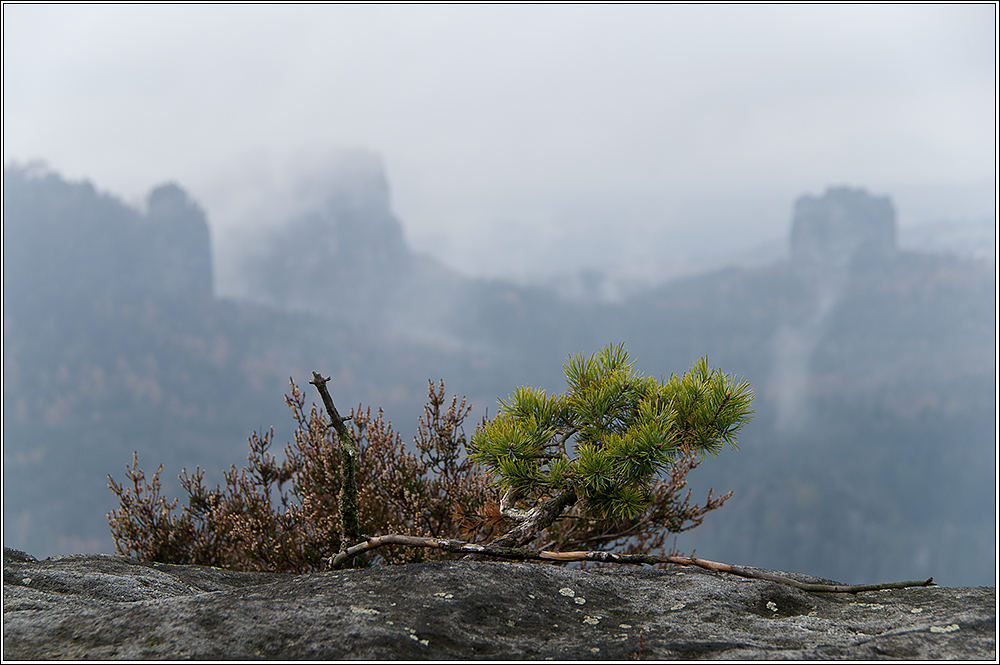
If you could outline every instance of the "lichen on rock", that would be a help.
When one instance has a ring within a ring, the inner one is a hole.
[[[693,568],[684,575],[652,568],[608,567],[580,570],[557,566],[483,561],[444,561],[300,575],[233,572],[216,568],[160,564],[101,554],[64,556],[39,561],[24,553],[4,548],[4,659],[351,659],[445,660],[450,659],[692,659],[995,659],[995,589],[926,587],[851,594],[810,593],[773,582],[743,579]],[[570,598],[587,598],[585,607]]]

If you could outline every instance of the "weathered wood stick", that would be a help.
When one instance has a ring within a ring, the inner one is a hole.
[[[330,567],[336,569],[350,559],[364,552],[388,545],[398,545],[436,548],[455,553],[477,554],[521,560],[594,561],[609,563],[638,564],[654,564],[667,563],[677,565],[694,566],[718,572],[723,572],[747,578],[766,580],[788,585],[810,592],[853,593],[868,591],[933,585],[933,577],[925,580],[865,585],[846,585],[805,583],[783,576],[750,570],[740,567],[698,558],[681,556],[627,555],[601,551],[557,552],[522,548],[494,547],[455,540],[417,537],[393,534],[367,537],[365,541],[340,552],[330,558]]]
[[[342,480],[339,501],[343,533],[349,540],[356,540],[360,531],[357,513],[357,503],[356,462],[358,454],[357,446],[343,419],[338,412],[325,384],[331,379],[313,371],[313,378],[309,383],[315,386],[320,395],[337,435],[341,454],[341,468]]]

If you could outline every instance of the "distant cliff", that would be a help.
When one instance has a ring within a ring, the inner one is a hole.
[[[148,211],[145,219],[140,224],[140,251],[148,253],[148,267],[145,271],[146,281],[140,287],[152,293],[162,293],[172,297],[206,300],[213,297],[211,253],[209,229],[204,213],[176,183],[156,187],[148,196]]]
[[[132,300],[151,296],[198,302],[212,298],[212,273],[209,229],[203,212],[177,185],[169,184],[154,189],[148,197],[148,211],[144,214],[126,206],[113,197],[98,193],[89,182],[70,183],[53,174],[27,168],[9,167],[4,170],[4,223],[3,266],[5,307],[20,311],[35,309],[44,302],[64,303],[76,300]]]
[[[820,197],[805,195],[795,202],[791,233],[791,258],[794,264],[815,266],[828,269],[869,266],[891,260],[896,251],[896,226],[895,211],[889,198],[885,196],[872,196],[864,190],[844,187],[831,187]]]
[[[391,211],[388,185],[379,160],[359,160],[338,174],[340,178],[325,182],[325,194],[312,208],[265,229],[249,242],[240,267],[241,292],[248,299],[285,310],[333,314],[342,319],[371,322],[384,308],[391,296],[411,274],[413,259],[405,242],[402,225]]]

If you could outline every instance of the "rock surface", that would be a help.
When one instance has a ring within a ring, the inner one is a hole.
[[[871,659],[995,659],[995,588],[919,588],[851,594],[811,594],[783,585],[689,569],[658,570],[626,567],[579,570],[547,565],[457,561],[340,571],[300,576],[233,572],[213,568],[157,564],[111,555],[72,555],[37,561],[28,554],[4,548],[4,659],[429,659]]]

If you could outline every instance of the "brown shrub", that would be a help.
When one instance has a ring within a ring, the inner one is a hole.
[[[279,465],[270,451],[274,431],[250,436],[247,468],[232,467],[225,474],[225,487],[206,488],[200,468],[191,476],[184,469],[178,478],[189,499],[177,515],[178,498],[169,503],[161,496],[160,467],[148,483],[135,455],[125,475],[129,484],[119,484],[109,475],[109,486],[121,503],[108,517],[118,552],[142,559],[168,563],[218,566],[235,570],[301,573],[325,569],[325,560],[340,549],[342,537],[339,508],[340,466],[334,432],[325,416],[313,405],[307,414],[304,395],[293,382],[286,400],[297,423],[294,443],[285,446],[285,460]],[[429,402],[421,419],[416,440],[417,456],[409,453],[380,410],[373,419],[371,410],[354,409],[348,422],[361,451],[357,472],[359,517],[362,531],[370,535],[390,533],[453,538],[460,534],[452,513],[474,511],[496,500],[483,475],[461,456],[466,437],[461,425],[471,408],[454,398],[446,411],[443,382],[436,388],[429,384]],[[418,549],[383,548],[374,557],[386,563],[406,563],[455,555]]]

